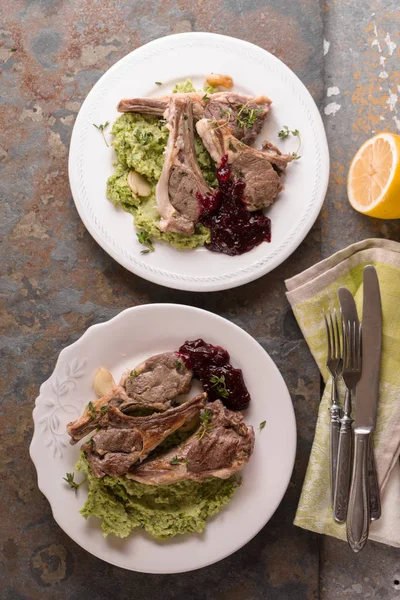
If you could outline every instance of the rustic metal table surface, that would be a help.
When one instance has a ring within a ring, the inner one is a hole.
[[[1,407],[1,550],[0,597],[5,600],[116,598],[250,600],[254,599],[331,600],[376,598],[380,600],[399,598],[398,550],[371,542],[361,555],[353,555],[344,543],[312,534],[292,526],[313,436],[320,394],[319,374],[287,303],[283,280],[352,242],[374,236],[400,240],[399,221],[385,222],[365,218],[353,212],[346,201],[345,180],[348,163],[358,146],[375,131],[400,129],[400,103],[397,107],[400,55],[398,0],[298,0],[186,0],[142,1],[130,0],[2,0],[0,34],[0,148],[2,229],[1,290],[3,294],[1,386],[3,397]],[[41,382],[51,374],[60,350],[77,339],[91,325],[108,319],[126,307],[143,303],[167,301],[195,305],[224,315],[255,337],[275,360],[289,387],[297,416],[298,450],[294,473],[283,502],[269,524],[250,543],[228,559],[206,569],[182,575],[154,576],[124,571],[97,560],[72,542],[53,521],[49,504],[36,487],[36,474],[27,452],[32,433],[31,410]],[[190,30],[219,32],[252,41],[277,55],[302,79],[319,105],[327,130],[331,155],[330,188],[321,214],[303,244],[282,266],[256,282],[231,291],[201,295],[169,290],[141,280],[118,265],[94,242],[79,219],[70,194],[67,172],[68,147],[75,117],[88,91],[108,67],[134,48],[160,36]]]

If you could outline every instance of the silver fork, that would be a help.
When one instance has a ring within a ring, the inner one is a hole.
[[[351,470],[352,448],[352,438],[351,395],[357,384],[361,376],[361,370],[362,366],[361,357],[361,324],[359,325],[354,321],[343,321],[343,362],[342,377],[346,387],[346,392],[344,402],[344,413],[340,420],[340,428],[338,452],[334,500],[334,518],[339,522],[345,522],[347,515]]]
[[[341,409],[338,400],[337,381],[341,372],[342,362],[342,349],[339,323],[336,309],[328,315],[324,314],[327,335],[328,349],[327,366],[332,378],[332,384],[330,414],[330,466],[331,488],[331,501],[333,507],[337,464],[338,447],[339,443],[340,425]]]

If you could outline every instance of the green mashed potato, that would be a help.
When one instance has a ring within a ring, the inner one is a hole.
[[[220,511],[221,507],[230,501],[239,484],[234,476],[226,480],[211,478],[203,482],[185,481],[170,485],[156,486],[146,485],[120,477],[113,478],[109,476],[99,479],[93,476],[83,453],[76,466],[77,470],[86,473],[89,484],[89,494],[81,513],[84,517],[95,516],[100,519],[104,535],[112,534],[121,538],[127,537],[135,528],[142,528],[158,539],[171,538],[179,534],[200,533],[205,529],[208,518]]]
[[[159,239],[169,243],[181,250],[194,248],[203,245],[210,240],[210,233],[208,229],[199,223],[193,235],[187,235],[175,233],[164,233],[159,230],[157,224],[160,218],[156,207],[155,192],[155,187],[160,176],[164,161],[164,152],[168,137],[168,130],[163,119],[156,116],[150,116],[131,113],[123,113],[115,122],[112,128],[114,139],[112,143],[117,156],[114,173],[107,180],[107,197],[115,205],[133,214],[136,229],[148,233],[150,237]],[[200,168],[207,183],[212,187],[216,187],[215,165],[196,133],[195,140],[195,151]],[[144,198],[134,195],[127,183],[128,172],[133,169],[144,176],[150,184],[151,190],[150,195]],[[175,85],[174,92],[184,92],[195,91],[192,82],[188,81]]]

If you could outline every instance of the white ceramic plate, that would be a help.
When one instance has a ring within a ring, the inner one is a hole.
[[[30,449],[31,456],[37,470],[39,487],[50,503],[55,520],[72,539],[89,552],[110,563],[131,570],[152,573],[168,573],[183,572],[207,566],[233,553],[253,538],[271,517],[281,501],[289,482],[294,463],[296,444],[296,430],[293,408],[287,388],[273,361],[255,340],[236,325],[212,313],[191,307],[169,304],[153,304],[127,309],[106,323],[90,327],[79,340],[61,352],[53,374],[41,387],[33,414],[35,429]],[[179,536],[169,541],[161,542],[138,530],[122,541],[114,537],[103,538],[99,520],[93,517],[86,520],[79,514],[87,495],[86,484],[75,494],[62,480],[65,473],[73,471],[79,455],[79,445],[70,446],[65,429],[67,423],[80,415],[85,405],[96,397],[92,387],[94,374],[100,365],[109,368],[117,381],[125,368],[134,366],[150,355],[177,349],[186,340],[202,337],[208,342],[221,345],[229,351],[233,365],[242,369],[252,400],[245,414],[246,421],[254,426],[256,437],[254,454],[242,472],[243,484],[226,507],[210,520],[204,534]],[[261,432],[257,428],[264,419],[267,425]]]
[[[141,47],[126,56],[107,71],[89,93],[79,112],[72,135],[69,159],[70,184],[77,209],[87,229],[104,250],[128,270],[150,281],[173,288],[197,291],[212,291],[233,288],[258,278],[281,264],[300,244],[317,218],[325,196],[329,173],[329,153],[323,123],[312,97],[296,75],[278,59],[266,51],[245,41],[211,33],[185,33],[162,38]],[[260,139],[267,138],[285,151],[295,151],[297,139],[279,140],[277,134],[283,125],[299,129],[302,137],[301,159],[289,165],[284,183],[285,189],[268,213],[272,221],[272,240],[270,244],[264,243],[246,254],[236,257],[213,253],[202,248],[191,251],[181,252],[165,244],[157,243],[155,253],[141,255],[142,246],[137,241],[131,215],[116,208],[107,200],[105,190],[107,177],[112,173],[114,153],[111,148],[107,148],[100,134],[93,125],[113,121],[117,118],[116,104],[123,97],[160,95],[169,92],[176,83],[190,77],[197,88],[201,87],[208,72],[228,73],[234,78],[235,90],[248,94],[267,94],[274,102]],[[154,81],[160,81],[164,84],[158,87]]]

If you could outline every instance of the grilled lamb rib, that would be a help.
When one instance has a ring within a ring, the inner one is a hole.
[[[225,122],[202,119],[196,123],[197,130],[206,148],[215,162],[219,164],[224,155],[228,155],[228,162],[235,177],[243,179],[246,185],[244,192],[247,210],[253,211],[270,206],[283,188],[279,175],[273,166],[271,158],[267,151],[257,150],[246,145],[233,136],[230,128]],[[293,157],[275,153],[279,160],[289,162]]]
[[[293,156],[289,154],[284,154],[275,146],[269,141],[265,140],[262,144],[262,151],[267,157],[273,167],[280,176],[284,174],[286,170],[288,163],[293,160]]]
[[[167,108],[171,98],[188,98],[192,101],[194,119],[198,120],[204,117],[213,120],[222,120],[228,123],[232,130],[232,134],[238,139],[247,144],[251,144],[260,132],[270,109],[271,101],[267,96],[259,96],[255,97],[231,92],[218,92],[210,95],[196,92],[174,94],[157,98],[142,98],[122,99],[116,108],[120,112],[131,112],[161,116]]]
[[[150,485],[165,485],[188,479],[198,481],[211,477],[226,479],[240,470],[249,459],[252,453],[254,445],[254,433],[253,428],[245,424],[242,413],[231,411],[225,408],[220,400],[207,404],[201,415],[206,409],[211,413],[207,431],[201,436],[201,428],[180,445],[153,459],[149,458],[141,464],[132,468],[127,474],[127,478]]]
[[[254,97],[231,92],[221,92],[210,95],[210,100],[205,104],[204,117],[208,119],[225,121],[230,128],[233,136],[247,144],[251,144],[260,132],[267,116],[272,102],[267,96],[260,96]]]
[[[71,438],[69,443],[75,444],[98,427],[99,420],[106,409],[109,405],[119,405],[130,401],[123,386],[118,385],[108,394],[89,403],[85,408],[83,413],[79,418],[72,422],[68,423],[67,427],[67,431]]]
[[[192,92],[194,93],[173,93],[175,94],[154,98],[139,98],[125,99],[121,100],[117,106],[118,112],[129,112],[152,115],[162,116],[168,107],[171,98],[177,99],[185,99],[189,98],[191,100],[193,113],[195,119],[201,119],[204,115],[204,93]]]
[[[137,408],[149,408],[159,411],[167,410],[171,405],[171,401],[179,395],[189,392],[193,375],[191,370],[187,369],[178,352],[167,352],[150,357],[132,370],[127,370],[121,378],[120,385],[125,388],[129,401],[119,407],[124,412]]]
[[[170,132],[165,154],[165,159],[161,175],[156,187],[157,208],[161,218],[159,225],[160,230],[165,232],[169,231],[188,234],[192,234],[200,215],[200,206],[197,194],[205,195],[211,193],[211,190],[205,181],[198,165],[194,148],[192,102],[187,98],[171,97],[165,116]]]
[[[190,391],[192,376],[192,371],[188,370],[177,352],[169,352],[155,355],[147,359],[134,369],[125,371],[118,385],[115,385],[111,393],[91,402],[85,409],[83,415],[67,425],[67,430],[71,438],[72,445],[93,431],[98,425],[101,418],[109,404],[117,406],[121,412],[127,412],[136,409],[150,409],[160,411],[164,411],[171,407],[171,401],[179,395]]]
[[[125,474],[137,461],[141,461],[169,435],[196,416],[204,406],[208,394],[202,393],[184,404],[161,413],[143,417],[131,417],[121,412],[118,407],[110,405],[105,414],[99,419],[100,430],[82,448],[89,463],[93,474],[99,478],[108,475],[115,477]]]

